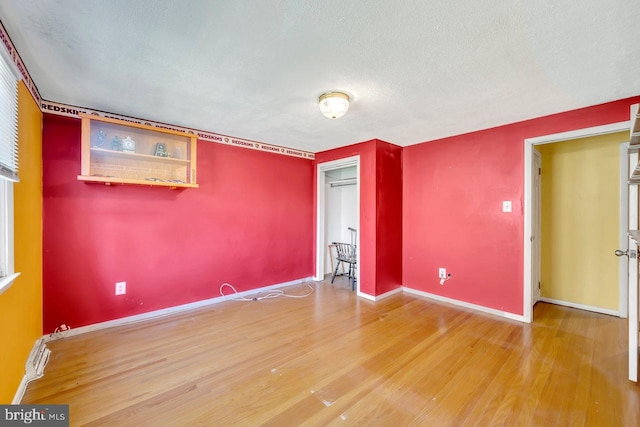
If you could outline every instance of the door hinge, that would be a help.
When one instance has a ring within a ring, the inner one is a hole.
[[[541,168],[538,168],[538,174],[541,175]]]
[[[538,282],[538,290],[542,289],[541,288],[541,284],[542,283]]]

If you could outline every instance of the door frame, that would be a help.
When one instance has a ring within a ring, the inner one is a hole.
[[[542,167],[542,156],[539,151],[534,149],[533,152],[532,183],[533,196],[532,211],[532,232],[531,236],[532,250],[532,276],[531,283],[532,298],[531,305],[533,306],[541,299],[541,290],[539,285],[541,280],[541,207],[542,178],[540,171]],[[536,181],[538,185],[535,185]]]
[[[572,140],[588,137],[597,136],[626,131],[630,130],[630,121],[624,121],[611,124],[580,129],[561,133],[551,134],[530,138],[524,139],[524,223],[523,244],[524,248],[523,279],[523,317],[525,322],[530,323],[533,321],[532,281],[533,277],[533,245],[531,239],[533,235],[533,224],[532,224],[534,204],[532,174],[533,166],[534,146],[539,145]]]
[[[630,170],[629,143],[620,143],[620,196],[619,239],[618,249],[625,250],[630,250],[628,230],[630,229],[629,207],[632,196],[628,182]],[[619,256],[619,276],[620,280],[619,303],[619,318],[628,318],[628,292],[629,258],[624,256]]]
[[[317,186],[316,197],[316,263],[314,280],[324,280],[324,273],[326,245],[324,241],[325,229],[325,189],[326,179],[325,172],[348,167],[356,166],[356,176],[357,180],[356,184],[357,202],[358,209],[356,229],[357,230],[356,251],[356,259],[358,268],[356,268],[356,276],[357,294],[360,294],[360,238],[361,234],[360,229],[360,218],[361,214],[360,203],[360,185],[361,181],[360,170],[360,155],[353,156],[322,163],[317,164],[316,175]]]

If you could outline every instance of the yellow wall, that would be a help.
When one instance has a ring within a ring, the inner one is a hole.
[[[619,310],[619,283],[618,260],[613,254],[619,244],[619,211],[620,207],[619,144],[628,140],[628,132],[544,145],[537,147],[542,154],[541,211],[541,297],[612,310]]]
[[[14,185],[14,227],[15,271],[22,273],[4,294],[0,295],[0,364],[0,404],[11,403],[25,371],[25,363],[35,342],[42,334],[42,148],[42,115],[22,81],[19,86],[19,170],[20,182]]]

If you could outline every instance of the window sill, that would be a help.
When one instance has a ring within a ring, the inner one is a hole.
[[[0,278],[0,295],[6,291],[12,284],[15,279],[20,275],[20,273],[16,273],[11,275]]]

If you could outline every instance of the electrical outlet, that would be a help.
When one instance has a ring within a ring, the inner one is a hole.
[[[126,282],[116,282],[115,287],[115,295],[122,295],[126,294]]]
[[[512,202],[510,201],[503,201],[502,204],[502,212],[512,212]]]
[[[447,277],[446,268],[439,268],[439,278],[442,279],[446,279]]]

